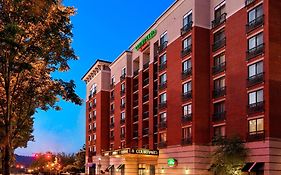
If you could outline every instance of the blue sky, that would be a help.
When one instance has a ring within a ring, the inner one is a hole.
[[[80,97],[85,99],[85,83],[80,79],[97,59],[104,59],[112,61],[123,51],[127,49],[155,20],[158,16],[174,2],[174,0],[143,0],[139,1],[125,0],[120,1],[116,0],[65,0],[64,4],[77,8],[77,14],[72,18],[74,38],[73,39],[73,47],[80,59],[70,63],[71,69],[68,73],[62,73],[58,75],[66,80],[74,79],[77,86],[76,90]],[[81,106],[76,106],[70,103],[60,102],[63,110],[59,111],[55,111],[51,110],[46,112],[39,111],[35,116],[34,132],[35,138],[35,142],[29,142],[28,147],[23,149],[19,149],[15,152],[22,155],[31,155],[32,153],[49,151],[58,152],[65,152],[69,153],[78,151],[85,142],[85,105]]]

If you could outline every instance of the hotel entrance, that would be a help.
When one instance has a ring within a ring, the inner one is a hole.
[[[155,175],[155,165],[138,164],[138,175]]]

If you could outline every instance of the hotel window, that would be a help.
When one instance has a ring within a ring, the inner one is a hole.
[[[160,133],[160,142],[166,142],[167,140],[166,136],[166,132],[162,133]]]
[[[97,102],[96,97],[93,101],[93,105],[96,105]]]
[[[186,51],[191,49],[192,39],[191,41],[191,36],[187,37],[187,38],[183,40],[182,45],[183,52],[184,51]]]
[[[90,93],[91,95],[96,94],[97,89],[97,85],[98,84],[94,83],[91,88],[90,91]]]
[[[96,110],[94,110],[93,113],[93,117],[96,117]]]
[[[263,15],[263,9],[262,5],[260,5],[250,11],[248,13],[248,23],[252,23],[254,22]]]
[[[161,85],[166,83],[167,79],[166,73],[165,73],[161,75],[160,76],[160,83]]]
[[[96,122],[93,123],[93,127],[95,130],[96,126]]]
[[[165,64],[166,64],[167,58],[166,54],[162,54],[164,55],[160,56],[160,65]]]
[[[126,146],[125,147],[125,142],[121,142],[121,148],[125,148]]]
[[[187,139],[192,137],[192,132],[191,127],[185,127],[187,128],[182,128],[182,137],[183,139]]]
[[[125,112],[121,112],[121,120],[125,120]]]
[[[114,104],[111,104],[110,106],[110,110],[113,111],[114,111]]]
[[[219,31],[214,34],[214,43],[218,43],[224,40],[225,38],[225,33],[224,29],[223,29]]]
[[[183,116],[187,116],[192,114],[192,105],[190,104],[186,105],[185,104],[182,108],[183,112]]]
[[[182,90],[184,95],[185,94],[190,93],[192,89],[191,82],[192,81],[185,83],[182,85]]]
[[[93,147],[89,146],[89,152],[92,152],[92,148]]]
[[[215,9],[214,18],[216,19],[220,19],[222,15],[226,12],[225,9],[225,3],[221,3],[221,5],[217,6]]]
[[[214,137],[225,137],[225,126],[217,126],[215,127],[214,128]]]
[[[90,141],[92,141],[92,138],[90,134],[88,137],[89,142]]]
[[[114,144],[112,142],[110,145],[110,150],[114,149]]]
[[[89,108],[92,108],[93,104],[92,102],[89,102]]]
[[[214,106],[214,114],[223,114],[225,111],[225,102],[223,101],[224,102],[215,103]]]
[[[166,93],[164,93],[160,95],[160,103],[166,103],[167,99]]]
[[[121,133],[120,131],[121,135],[125,135],[125,127],[121,127]]]
[[[165,32],[161,35],[160,40],[160,45],[163,45],[168,42],[167,32]]]
[[[110,123],[113,124],[114,124],[114,117],[111,117],[110,119]]]
[[[122,107],[125,106],[125,98],[122,98],[121,101],[121,105]]]
[[[263,132],[264,130],[264,119],[262,118],[258,118],[260,119],[249,120],[249,133],[252,134],[256,134],[260,132]]]
[[[110,137],[114,137],[114,131],[110,131]]]
[[[93,152],[96,152],[96,146],[93,146]]]
[[[189,68],[190,70],[192,66],[191,61],[191,59],[187,60],[182,63],[182,71],[185,72],[189,70]]]
[[[122,83],[121,86],[121,91],[124,92],[125,92],[125,83]]]
[[[225,63],[225,54],[224,53],[219,55],[215,57],[214,58],[214,67],[219,67],[223,64]]]
[[[111,85],[113,86],[115,83],[115,77],[113,75],[111,78]]]
[[[96,134],[93,134],[93,140],[96,140]]]
[[[263,43],[263,33],[260,33],[256,35],[249,39],[248,40],[248,49],[249,51],[253,51],[257,49],[257,47],[262,45]]]
[[[92,112],[89,113],[89,117],[91,120],[92,116]]]
[[[92,128],[92,124],[89,124],[89,130],[93,129]]]
[[[167,116],[166,112],[162,113],[160,115],[160,123],[165,122],[166,122],[167,118]]]
[[[126,74],[126,67],[124,67],[121,72],[121,76],[125,76]]]
[[[249,78],[263,73],[263,61],[262,61],[255,63],[249,66],[248,67],[248,76]]]
[[[225,87],[225,77],[224,77],[214,80],[214,90],[219,90]]]
[[[190,11],[190,12],[185,15],[184,14],[183,21],[183,27],[191,25],[192,21],[192,11]]]
[[[263,91],[262,89],[260,90],[249,93],[249,105],[251,105],[259,103],[264,101],[263,96]]]

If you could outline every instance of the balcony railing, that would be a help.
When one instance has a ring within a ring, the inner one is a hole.
[[[182,95],[182,100],[185,101],[190,100],[192,97],[192,91],[191,90],[187,92],[184,92]]]
[[[253,48],[248,50],[246,53],[246,59],[249,60],[255,57],[264,53],[264,44],[265,43],[261,44]]]
[[[226,38],[225,37],[223,38],[218,40],[214,42],[213,47],[213,52],[214,52],[223,47],[226,45]]]
[[[159,67],[159,71],[161,71],[167,68],[167,62],[165,61],[166,62],[160,63]]]
[[[138,69],[134,71],[133,74],[135,76],[137,76],[139,74],[139,70]]]
[[[167,147],[167,141],[162,141],[158,143],[158,148],[161,148],[159,149]]]
[[[124,109],[125,107],[125,103],[124,103],[120,105],[120,109]]]
[[[162,90],[164,89],[167,88],[167,81],[163,81],[165,82],[161,82],[158,87],[160,87],[157,89]]]
[[[212,121],[215,122],[224,121],[226,118],[226,111],[222,112],[215,112],[213,115]]]
[[[193,23],[192,21],[190,22],[181,28],[181,36],[182,36],[189,32],[190,31],[191,31]]]
[[[114,126],[114,123],[110,123],[110,127],[111,129],[114,128],[115,124]]]
[[[148,62],[143,65],[143,69],[146,70],[149,66],[149,62]]]
[[[192,49],[192,45],[190,45],[188,46],[181,51],[181,57],[183,58],[191,53]]]
[[[147,112],[143,112],[143,120],[148,119],[149,115],[149,111],[145,111]]]
[[[258,113],[259,112],[263,112],[264,111],[264,107],[265,103],[266,102],[263,101],[259,102],[251,104],[248,105],[248,114]]]
[[[183,80],[192,75],[192,67],[191,67],[187,69],[182,72],[182,80]]]
[[[143,80],[143,86],[145,86],[149,84],[149,78],[147,78]]]
[[[168,43],[168,41],[163,42],[161,45],[160,43],[159,49],[159,53],[163,52],[167,47]]]
[[[185,114],[187,115],[183,115],[182,118],[182,122],[185,123],[193,121],[192,120],[192,114]]]
[[[120,122],[121,125],[125,124],[125,119],[121,119]]]
[[[246,31],[247,33],[263,25],[264,23],[264,15],[260,15],[262,16],[258,17],[255,19],[249,22],[246,26]]]
[[[167,127],[167,122],[165,120],[164,122],[160,122],[158,128],[161,129],[166,129]]]
[[[192,138],[190,137],[186,137],[188,138],[182,138],[181,143],[183,145],[192,145]]]
[[[125,134],[120,134],[120,138],[121,140],[125,139]]]
[[[250,77],[247,79],[247,83],[248,87],[259,84],[260,83],[264,82],[264,73],[261,73],[254,75]]]
[[[226,15],[228,14],[224,13],[223,14],[212,21],[212,28],[215,28],[220,25],[226,21]]]
[[[265,132],[266,131],[262,130],[261,131],[249,132],[247,137],[247,141],[251,142],[252,141],[261,141],[265,139]]]
[[[160,102],[159,105],[159,109],[163,109],[167,107],[167,101],[162,101],[164,102]]]
[[[149,134],[149,128],[144,128],[142,133],[143,135],[144,136]]]
[[[126,74],[124,74],[120,76],[120,81],[121,81],[125,80],[126,76]]]
[[[226,62],[222,62],[224,63],[221,63],[217,65],[213,66],[212,70],[213,74],[215,74],[219,73],[223,71],[225,71],[226,67]]]
[[[226,95],[226,87],[222,87],[215,89],[213,92],[213,98],[216,98],[221,97],[225,95]]]
[[[246,0],[245,2],[245,6],[247,6],[255,2],[257,0]]]
[[[143,96],[143,103],[148,101],[149,99],[149,94],[147,94]]]

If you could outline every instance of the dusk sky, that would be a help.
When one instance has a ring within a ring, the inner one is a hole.
[[[76,90],[80,97],[85,99],[85,83],[80,79],[97,59],[104,59],[112,62],[120,53],[128,48],[130,44],[134,41],[151,25],[160,14],[174,2],[174,0],[143,0],[139,1],[125,0],[120,1],[118,0],[67,0],[63,3],[77,8],[77,14],[71,19],[74,26],[73,32],[74,34],[73,47],[80,60],[70,63],[71,67],[70,71],[66,73],[62,73],[58,75],[66,80],[74,79],[77,86]],[[78,151],[85,142],[85,104],[82,106],[76,106],[70,103],[61,102],[62,111],[55,111],[51,110],[47,112],[38,111],[35,117],[34,134],[35,138],[35,142],[29,142],[28,147],[23,149],[18,149],[16,153],[22,155],[32,155],[32,153],[49,151],[56,152],[65,152],[69,153]]]

